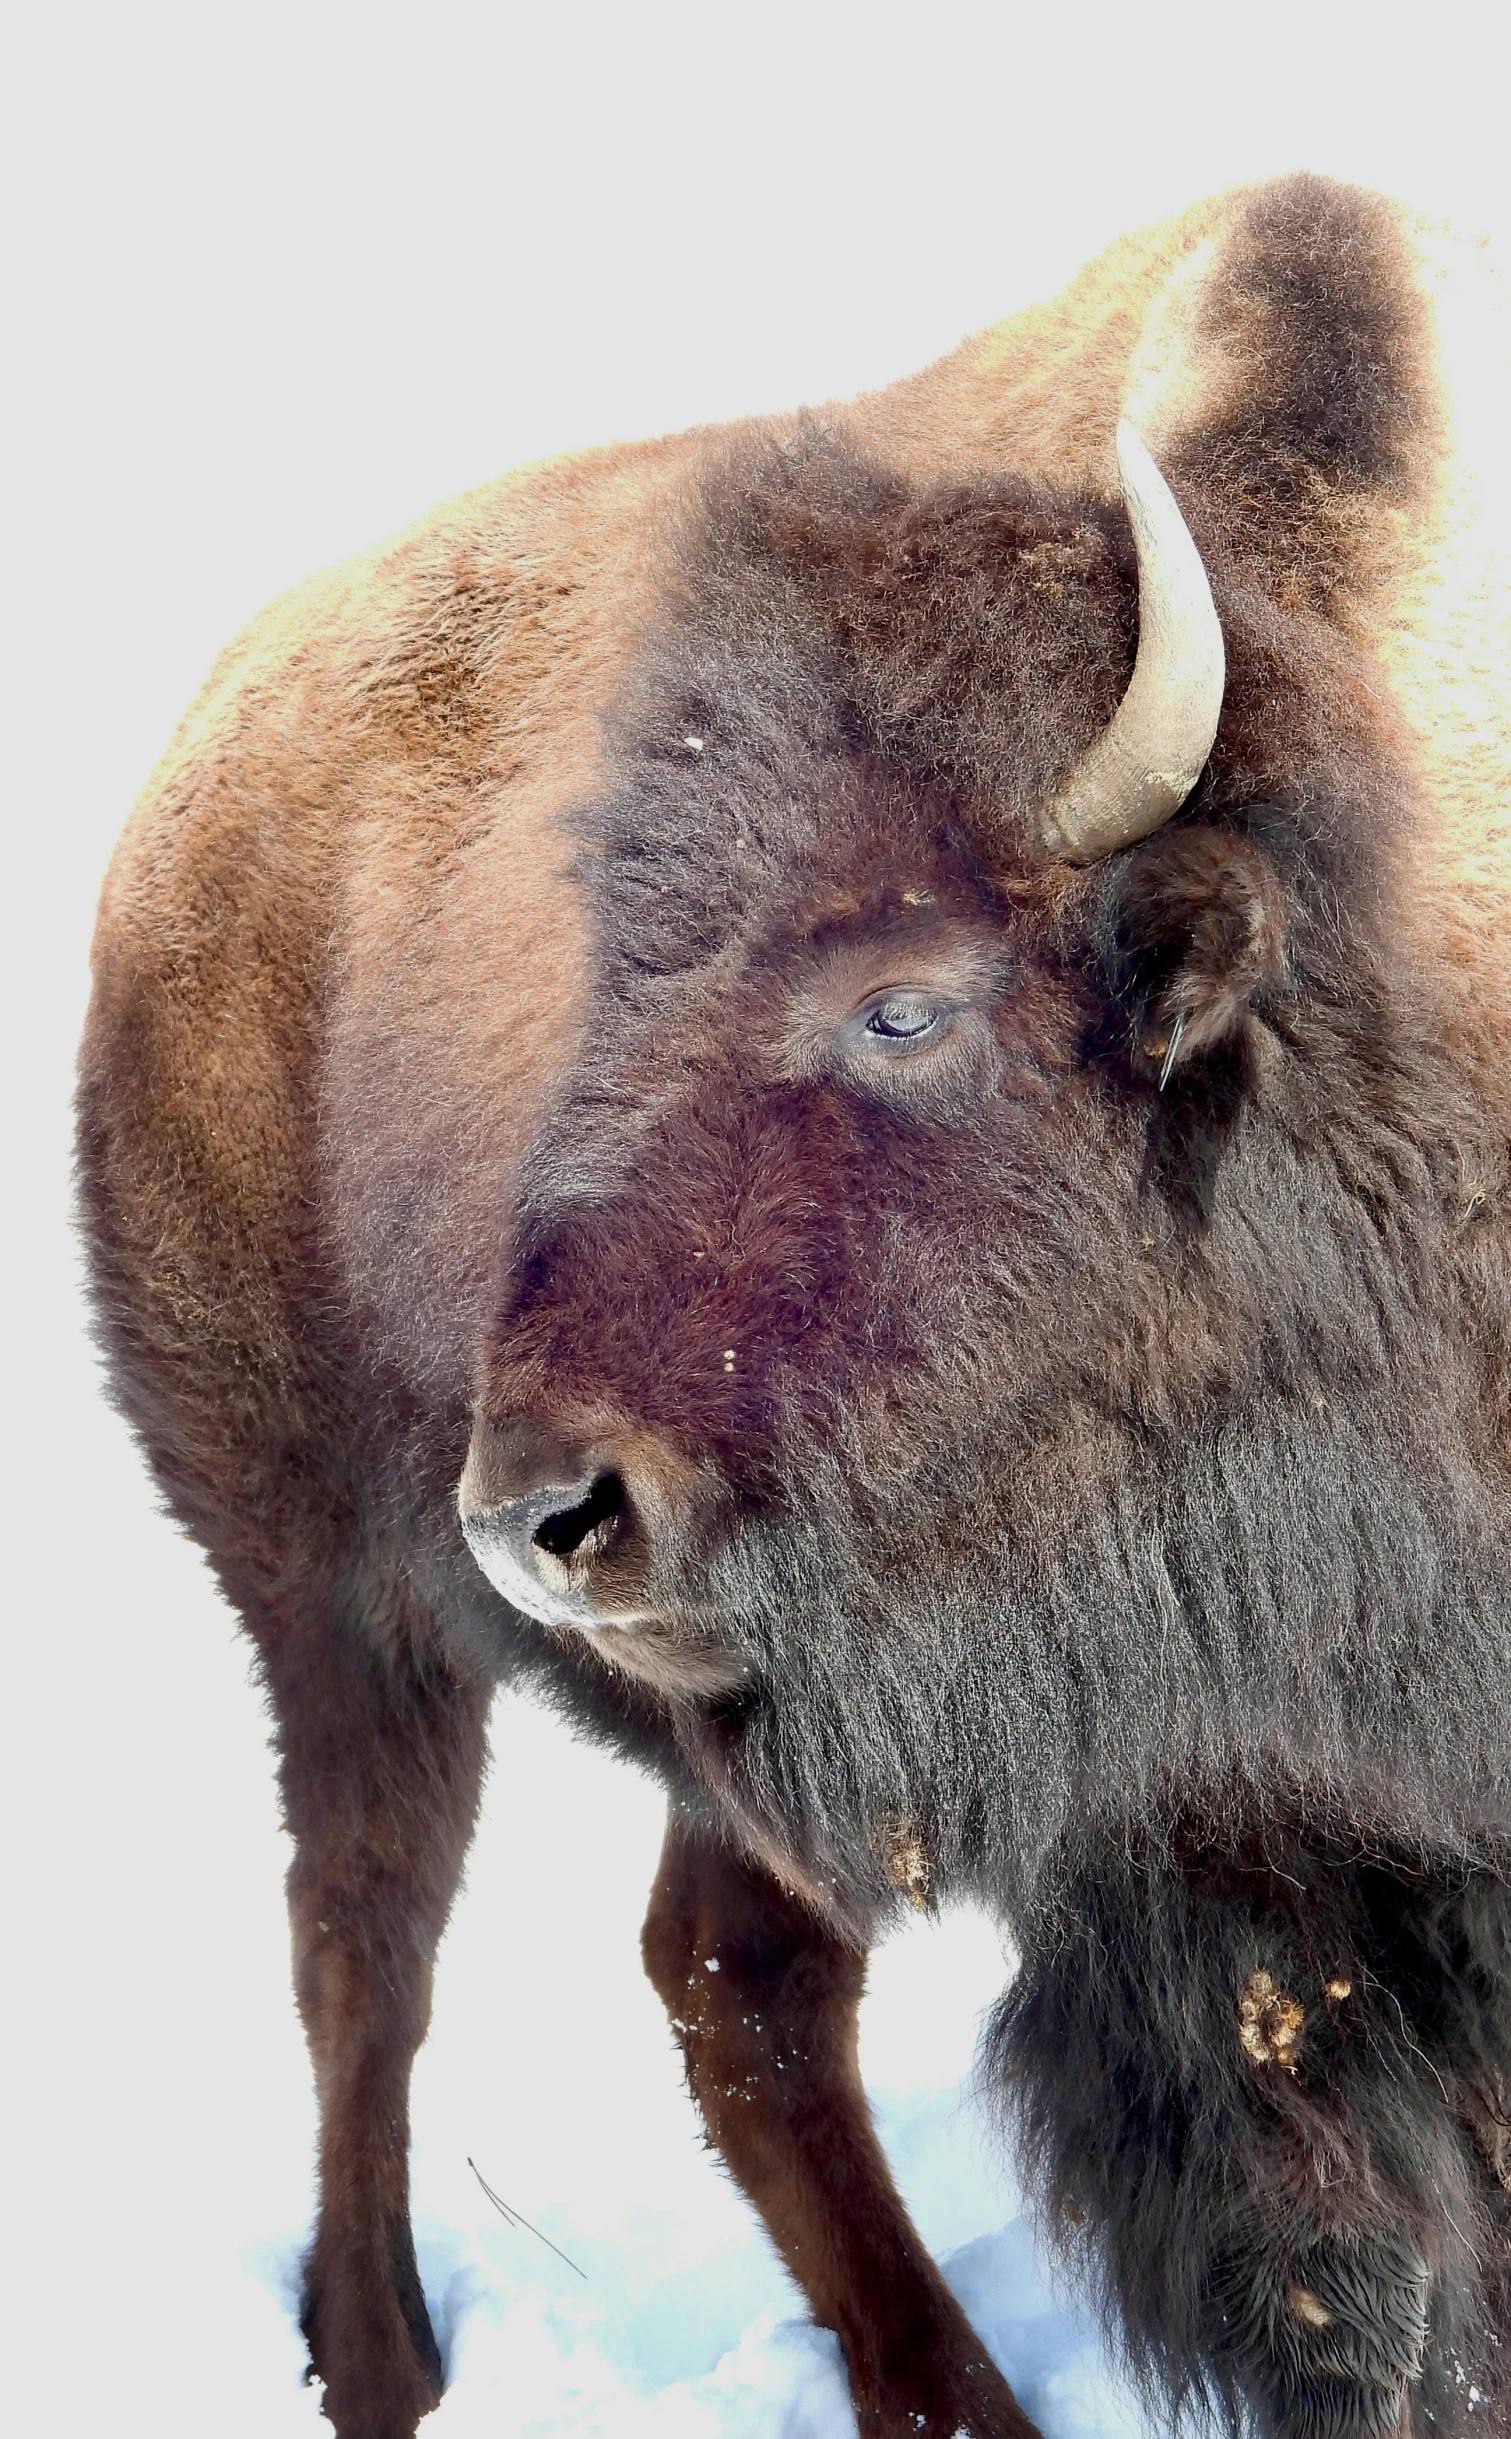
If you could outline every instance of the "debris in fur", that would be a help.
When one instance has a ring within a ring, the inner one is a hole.
[[[895,1886],[901,1889],[915,1908],[922,1910],[927,1906],[931,1877],[931,1867],[927,1850],[916,1824],[910,1821],[896,1821],[888,1824],[889,1849],[888,1860],[890,1876]]]
[[[1240,2039],[1251,2058],[1261,2064],[1275,2063],[1289,2073],[1296,2072],[1294,2051],[1305,2020],[1305,2010],[1297,2000],[1279,1990],[1269,1972],[1259,1968],[1249,1976],[1239,2000]]]
[[[1298,2285],[1293,2285],[1287,2289],[1286,2300],[1291,2312],[1308,2327],[1320,2331],[1328,2328],[1333,2324],[1334,2315],[1312,2291]]]

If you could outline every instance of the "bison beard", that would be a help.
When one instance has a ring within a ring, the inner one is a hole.
[[[162,785],[163,837],[207,841],[174,886],[168,849],[107,908],[81,1091],[81,1174],[101,1315],[122,1401],[256,1639],[279,1720],[298,1989],[321,2089],[323,2194],[306,2325],[340,2439],[406,2439],[439,2386],[408,2238],[405,2098],[438,1939],[472,1825],[491,1683],[508,1675],[666,1778],[674,1813],[645,1943],[709,2131],[845,2354],[867,2439],[1027,2429],[910,2228],[866,2119],[853,2038],[865,1945],[896,1908],[974,1897],[1011,1925],[1023,1957],[987,2057],[1051,2225],[1157,2394],[1292,2439],[1369,2439],[1463,2416],[1511,2432],[1511,1698],[1504,949],[1446,908],[1434,806],[1371,643],[1419,526],[1441,431],[1420,293],[1390,208],[1302,179],[1219,206],[1199,313],[1177,280],[1150,325],[1196,366],[1160,455],[1212,581],[1228,672],[1212,759],[1179,820],[1081,872],[1045,856],[1043,811],[1129,684],[1140,594],[1127,520],[1070,452],[1061,478],[1020,479],[989,367],[931,468],[925,404],[701,442],[674,484],[574,536],[554,581],[530,526],[503,595],[458,540],[386,574],[360,646],[293,638],[289,697],[322,742],[291,774],[286,837],[247,778],[254,834],[311,874],[307,932],[255,899],[244,968],[214,855],[240,711]],[[568,1082],[532,1086],[524,1161],[487,1160],[493,1104],[548,958],[490,999],[493,929],[532,883],[499,819],[537,733],[591,771],[527,837],[537,856],[569,815],[592,932]],[[567,713],[516,712],[491,618],[529,676],[558,627]],[[475,989],[439,960],[472,860],[486,874]],[[650,562],[632,656],[602,630],[629,562]],[[1012,394],[1030,460],[1042,405],[1032,363]],[[538,512],[570,519],[590,468]]]

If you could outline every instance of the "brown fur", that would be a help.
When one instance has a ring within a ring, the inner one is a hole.
[[[1059,299],[979,337],[927,372],[824,417],[606,450],[494,484],[274,606],[220,661],[133,816],[105,883],[80,1088],[80,1173],[101,1321],[122,1403],[256,1642],[279,1728],[298,1986],[321,2092],[322,2192],[307,2327],[341,2439],[408,2439],[439,2378],[408,2243],[405,2096],[435,1952],[474,1815],[493,1672],[520,1669],[594,1732],[657,1766],[705,1828],[671,1839],[646,1938],[708,2126],[821,2316],[841,2331],[864,2429],[999,2434],[1024,2427],[925,2258],[877,2153],[854,2068],[855,1945],[895,1897],[885,1819],[904,1820],[946,1890],[965,1867],[927,1787],[834,1829],[872,1857],[842,1901],[790,1818],[742,1776],[726,1657],[678,1638],[544,1639],[491,1596],[458,1543],[451,1502],[468,1450],[485,1470],[504,1417],[547,1392],[582,1431],[639,1426],[666,1483],[716,1462],[757,1497],[779,1344],[803,1297],[780,1161],[748,1205],[754,1257],[739,1274],[718,1190],[666,1333],[621,1326],[627,1265],[663,1293],[669,1256],[658,1212],[616,1250],[599,1331],[557,1348],[538,1314],[499,1319],[512,1207],[567,1082],[591,1065],[591,997],[603,962],[573,825],[668,706],[658,637],[728,636],[760,615],[843,681],[865,755],[821,764],[819,849],[781,867],[786,899],[730,883],[730,986],[706,1038],[737,1086],[756,1035],[743,921],[779,922],[793,1000],[771,1071],[796,1089],[815,1076],[829,1018],[891,939],[972,976],[1012,953],[1024,987],[927,1120],[958,1125],[987,1069],[1047,1114],[1051,1174],[1115,1176],[1130,1062],[1172,1238],[1134,1243],[1104,1313],[1108,1372],[1163,1427],[1289,1348],[1260,1276],[1221,1309],[1194,1299],[1202,1183],[1275,1041],[1307,1051],[1323,1105],[1336,1011],[1390,966],[1394,1009],[1431,1039],[1454,1089],[1419,1157],[1481,1225],[1453,1256],[1496,1374],[1505,1129],[1511,712],[1504,521],[1459,397],[1482,270],[1387,202],[1303,180],[1226,197],[1113,247]],[[1032,848],[1031,807],[1109,714],[1132,664],[1135,594],[1110,438],[1126,404],[1185,502],[1223,613],[1232,680],[1199,811],[1115,875],[1048,872]],[[836,1447],[869,1465],[909,1326],[847,1342],[844,1262],[810,1229],[810,1313],[854,1393]],[[1028,1364],[1063,1437],[1018,1452],[1051,1544],[1067,1468],[1091,1499],[1105,1452],[1088,1414],[1054,1404],[1054,1333]],[[1027,1293],[1053,1292],[1055,1229],[1037,1170],[1021,1179]],[[885,1118],[807,1140],[832,1211]],[[1363,1199],[1389,1200],[1363,1118],[1338,1147]],[[1335,1072],[1365,1073],[1371,1123],[1399,1083],[1351,1034]],[[1219,1080],[1202,1106],[1157,1092],[1176,1034],[1178,1062]],[[684,2007],[689,1957],[717,1950],[731,1965]],[[710,1845],[710,1805],[766,1873]],[[1277,1001],[1293,962],[1319,995],[1288,1015]],[[718,1353],[703,1377],[688,1318],[704,1312]],[[688,1213],[703,1208],[684,1150],[673,1181]],[[737,2007],[758,1997],[771,2031],[752,2044]]]

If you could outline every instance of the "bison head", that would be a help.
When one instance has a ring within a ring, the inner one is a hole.
[[[514,1605],[666,1693],[698,1766],[743,1817],[773,1822],[814,1879],[885,1888],[889,1835],[910,1824],[943,1886],[1038,1851],[1074,1806],[1137,1806],[1172,1776],[1210,1792],[1313,1772],[1411,1776],[1387,1686],[1401,1636],[1420,1640],[1448,1603],[1489,1604],[1484,1505],[1449,1322],[1451,1122],[1400,906],[1411,813],[1366,661],[1319,601],[1286,605],[1191,475],[1185,487],[1224,616],[1229,686],[1203,568],[1180,514],[1134,441],[1123,447],[1128,507],[998,479],[919,494],[820,430],[720,468],[667,562],[663,617],[612,734],[612,790],[584,815],[584,874],[598,915],[598,976],[577,1078],[533,1148],[479,1393],[461,1508],[473,1552]],[[1437,1745],[1464,1723],[1451,1701],[1426,1734]]]

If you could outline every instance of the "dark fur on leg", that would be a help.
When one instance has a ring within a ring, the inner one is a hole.
[[[324,2409],[342,2439],[408,2439],[442,2394],[442,2365],[418,2274],[408,2208],[409,2082],[413,2059],[428,2024],[433,1963],[474,1821],[484,1756],[484,1723],[491,1688],[411,1649],[385,1658],[334,1630],[269,1638],[264,1660],[280,1724],[282,1791],[297,1851],[288,1884],[297,1994],[314,2064],[321,2111],[319,2217],[308,2262],[302,2323],[314,2370],[325,2383]]]
[[[769,1875],[682,1826],[673,1815],[645,1928],[646,1969],[667,2006],[711,2144],[757,2208],[820,2324],[835,2329],[845,2353],[861,2439],[1033,2439],[1033,2430],[946,2286],[896,2192],[870,2116],[858,2070],[855,2023],[866,1961]]]
[[[1504,2308],[1506,2196],[1491,2172],[1486,2100],[1511,2057],[1505,1890],[1488,1877],[1446,1870],[1441,1877],[1278,1833],[1230,1853],[1182,1839],[1161,1850],[1109,1850],[1029,1926],[1022,1972],[990,2041],[1032,2180],[1046,2193],[1057,2229],[1084,2228],[1085,2266],[1143,2381],[1178,2410],[1203,2402],[1284,2439],[1382,2439],[1428,2415],[1442,2429],[1472,2404],[1477,2428],[1505,2429]]]

